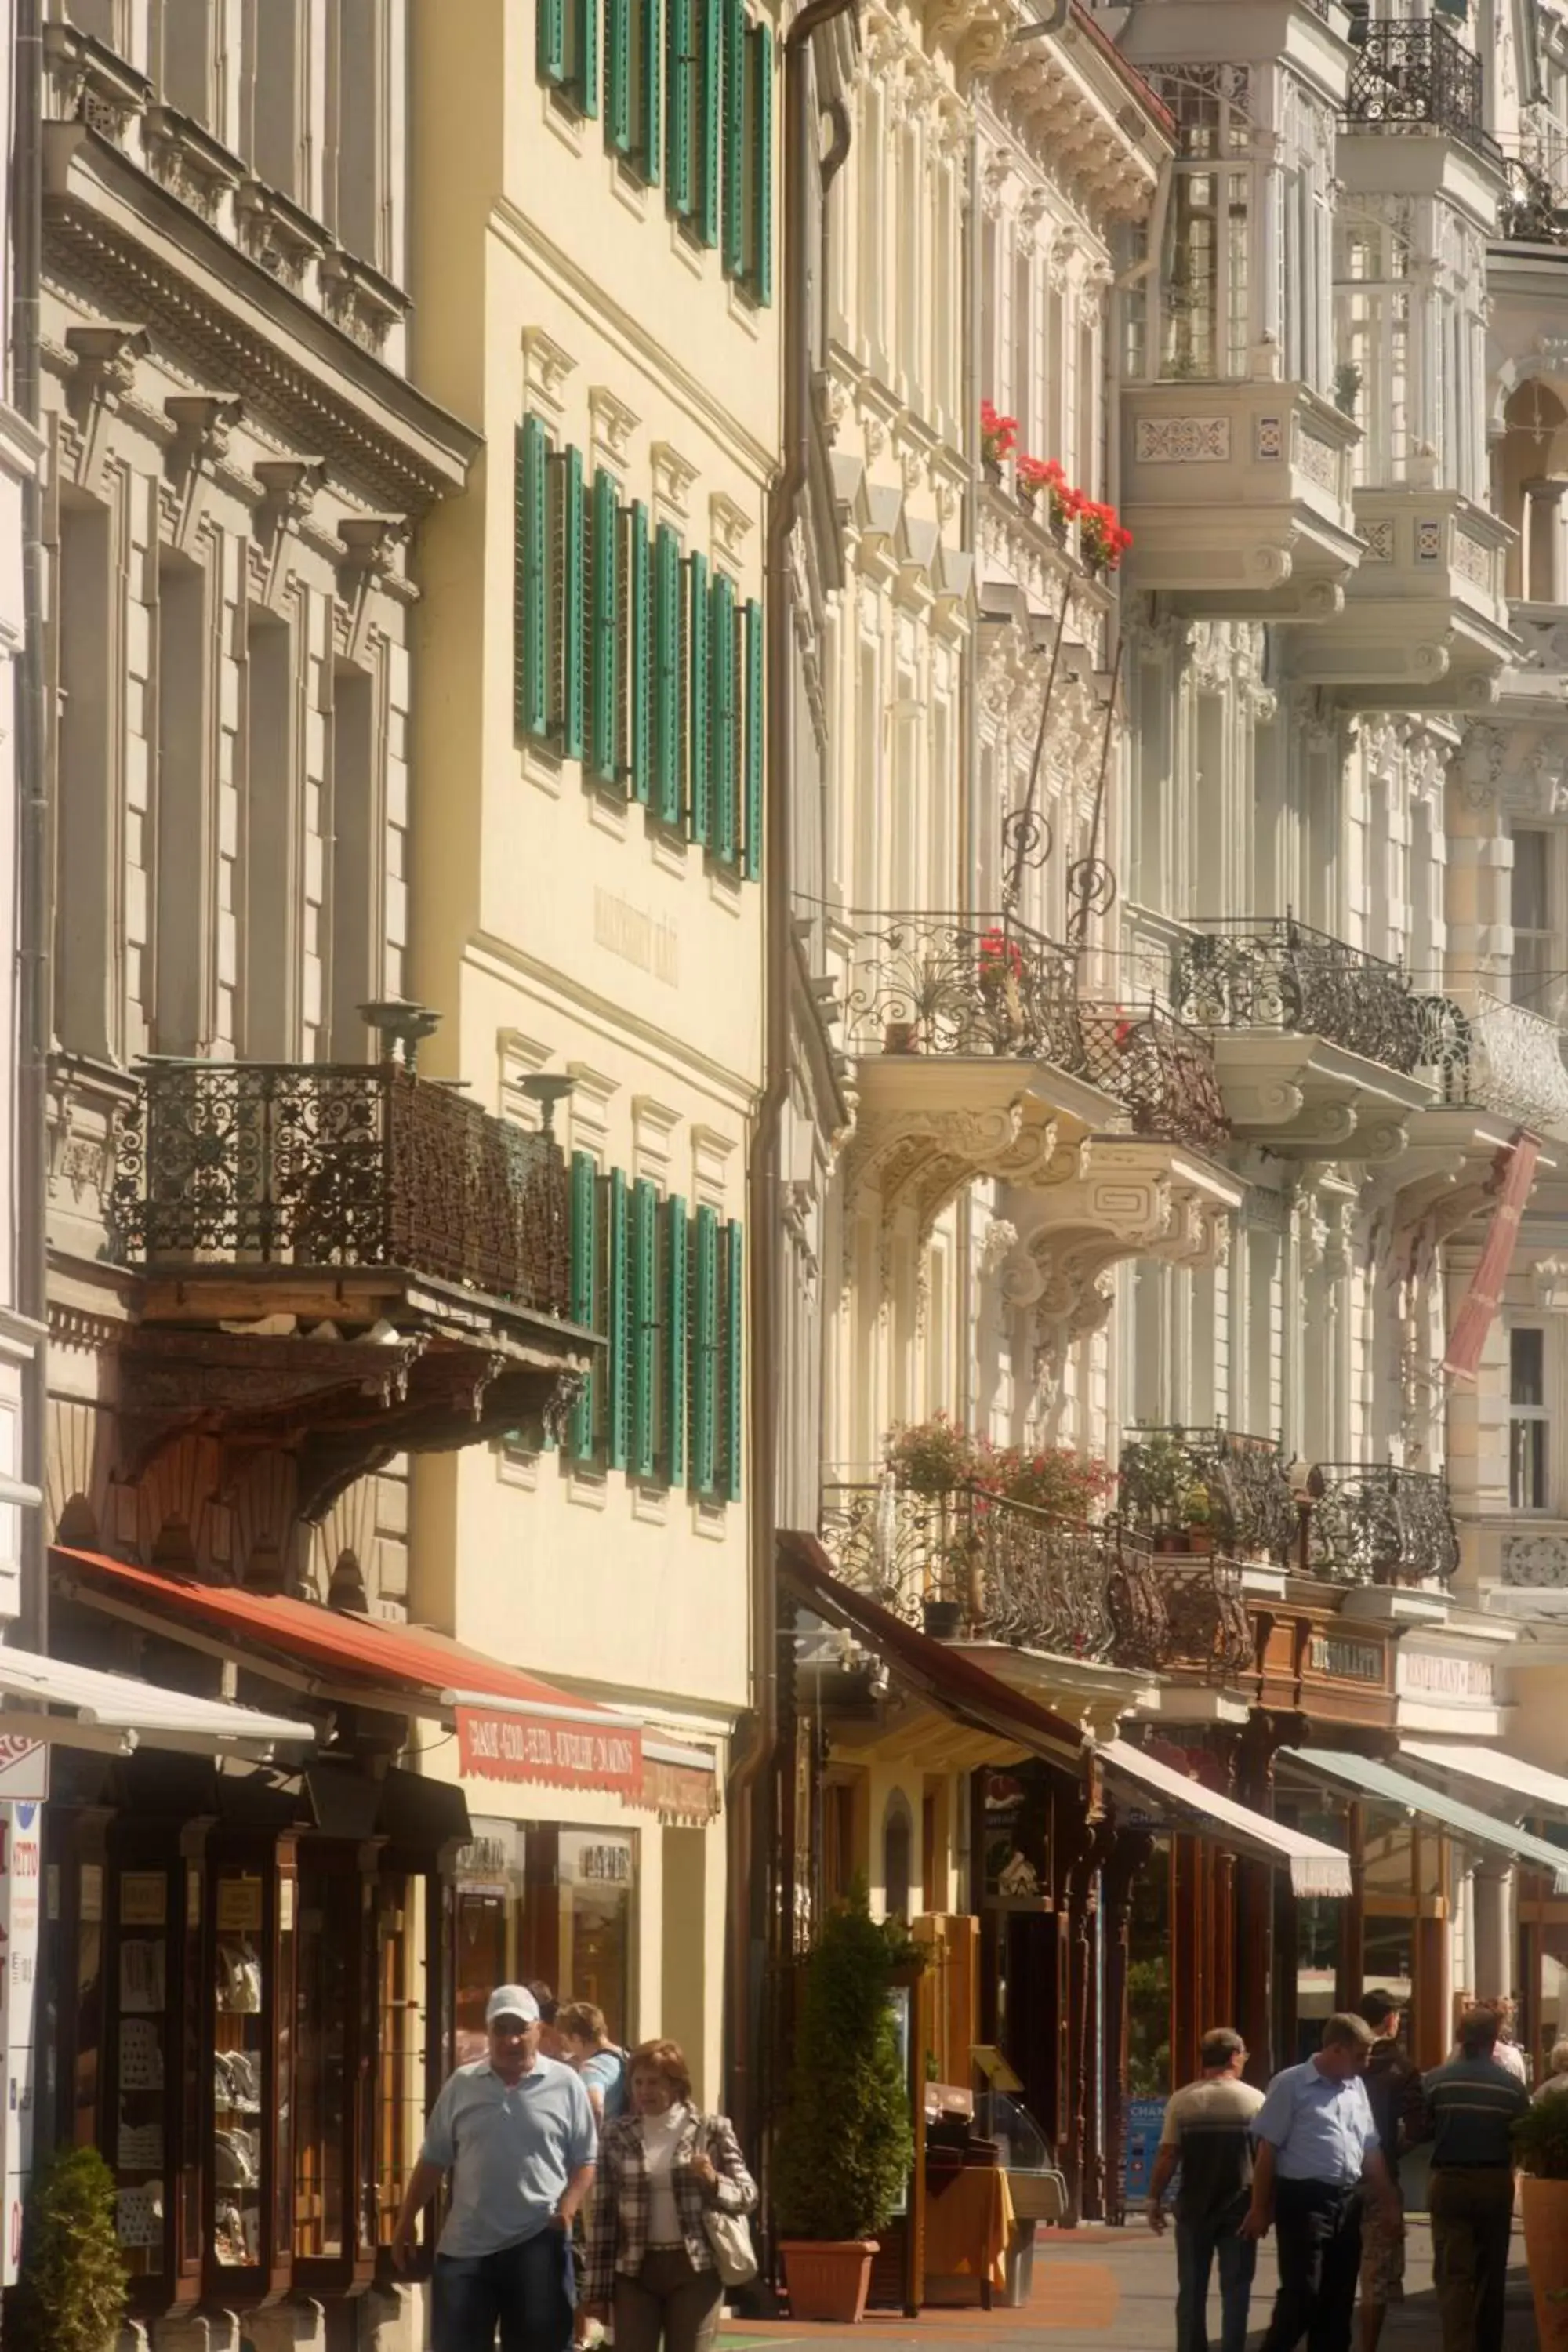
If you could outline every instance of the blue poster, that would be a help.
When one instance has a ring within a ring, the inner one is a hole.
[[[1128,2204],[1146,2198],[1163,2126],[1166,2102],[1162,2099],[1134,2098],[1124,2103],[1124,2192]]]

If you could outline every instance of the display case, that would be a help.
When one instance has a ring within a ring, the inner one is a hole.
[[[253,2308],[279,2298],[290,2289],[293,2250],[293,2173],[295,1998],[298,1879],[295,1836],[292,1831],[275,1837],[261,1835],[214,1848],[210,1867],[208,1972],[211,1988],[210,2093],[207,2145],[206,2292],[226,2304]]]
[[[994,2087],[984,2090],[975,2102],[974,2129],[979,2136],[996,2144],[1001,2167],[1006,2171],[1015,2215],[1021,2221],[1061,2221],[1067,2210],[1066,2183],[1056,2164],[1055,2155],[1039,2126],[1019,2098],[1004,2089]]]

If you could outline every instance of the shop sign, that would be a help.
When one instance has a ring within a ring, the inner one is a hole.
[[[481,1888],[502,1895],[510,1893],[510,1875],[518,1866],[516,1825],[505,1822],[473,1821],[470,1843],[459,1849],[455,1862],[458,1884],[470,1890]]]
[[[628,1842],[596,1842],[583,1845],[577,1853],[575,1876],[583,1883],[618,1885],[630,1884],[632,1874],[631,1848]]]
[[[0,1827],[4,1832],[4,1859],[0,1873],[0,1962],[3,1966],[3,1991],[0,1995],[0,2035],[3,2039],[5,2096],[0,2120],[0,2173],[5,2182],[4,2244],[0,2246],[0,2281],[8,2285],[16,2282],[20,2260],[23,2205],[32,2163],[35,2099],[35,1999],[40,1926],[41,1869],[41,1808],[32,1801],[0,1805]]]
[[[47,1796],[49,1748],[46,1743],[14,1736],[0,1737],[0,1801],[14,1802],[42,1802]]]
[[[1492,1661],[1438,1653],[1408,1653],[1401,1650],[1396,1656],[1397,1686],[1400,1692],[1490,1703],[1494,1701],[1494,1670]]]
[[[589,1720],[565,1720],[542,1714],[491,1712],[479,1707],[458,1706],[457,1715],[461,1774],[464,1778],[540,1782],[635,1796],[640,1791],[642,1778],[641,1727],[606,1724],[603,1728]]]
[[[1163,2124],[1166,2103],[1163,2099],[1132,2098],[1126,2102],[1124,2111],[1124,2194],[1129,2205],[1146,2198]]]
[[[1359,1681],[1381,1685],[1384,1679],[1384,1653],[1381,1645],[1332,1635],[1313,1634],[1310,1648],[1310,1665],[1312,1672],[1336,1679]]]

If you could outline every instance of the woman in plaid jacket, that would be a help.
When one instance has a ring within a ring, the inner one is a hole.
[[[757,2204],[757,2192],[728,2119],[694,2111],[687,2061],[674,2042],[655,2039],[634,2051],[628,2063],[629,2111],[601,2130],[581,2317],[614,2319],[616,2352],[705,2352],[714,2336],[723,2291],[703,2218],[710,2212],[749,2213]]]

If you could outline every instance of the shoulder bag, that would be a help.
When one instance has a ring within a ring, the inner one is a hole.
[[[704,2229],[721,2282],[727,2287],[743,2286],[758,2275],[758,2263],[746,2215],[706,2205],[702,2215]],[[710,2161],[714,2161],[713,2135],[710,2129],[707,2150]]]

